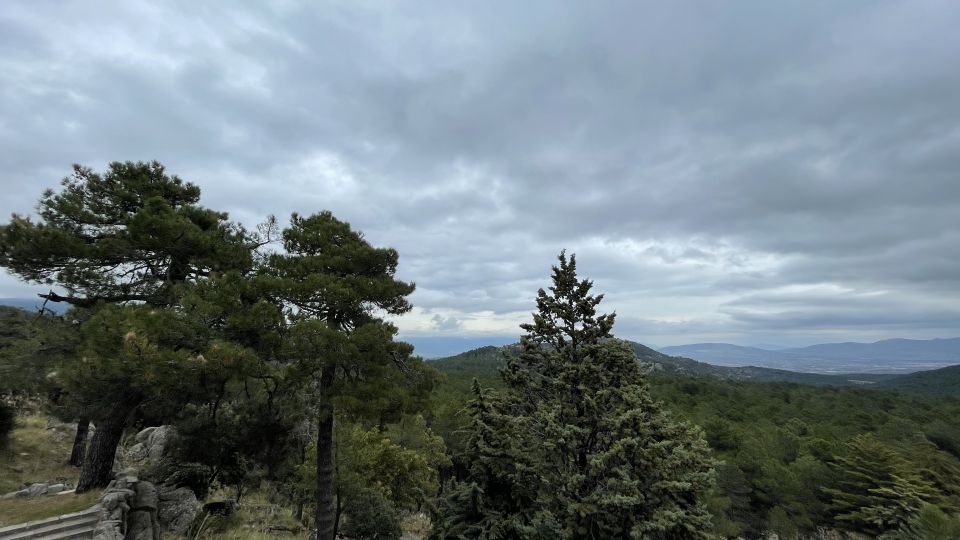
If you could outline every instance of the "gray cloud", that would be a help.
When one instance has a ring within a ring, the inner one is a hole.
[[[732,341],[800,343],[828,336],[868,338],[884,332],[911,337],[954,335],[960,288],[955,262],[960,258],[960,71],[953,68],[960,52],[960,8],[950,1],[874,2],[599,4],[514,3],[385,5],[381,3],[281,1],[226,7],[188,3],[20,4],[0,13],[0,161],[4,194],[0,212],[29,211],[43,187],[53,186],[74,161],[99,168],[112,159],[160,159],[174,172],[201,185],[206,202],[251,225],[266,215],[329,209],[366,232],[371,240],[400,250],[403,277],[418,282],[417,313],[398,321],[405,334],[515,332],[561,247],[578,252],[581,267],[620,315],[620,334],[670,344],[719,336]],[[7,277],[0,280],[3,296],[32,291]],[[822,289],[857,292],[822,296]],[[781,305],[785,294],[798,304]]]

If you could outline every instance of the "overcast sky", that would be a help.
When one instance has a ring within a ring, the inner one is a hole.
[[[115,2],[4,1],[0,21],[0,215],[30,211],[44,188],[55,186],[75,162],[103,171],[110,160],[156,160],[203,189],[203,202],[250,226],[268,216],[328,209],[364,232],[372,243],[400,250],[402,278],[417,282],[414,312],[398,321],[403,335],[502,339],[518,334],[558,252],[566,247],[618,317],[615,334],[654,345],[715,341],[789,346],[831,341],[960,336],[960,4],[954,1],[640,2],[246,2]],[[0,297],[27,297],[38,290],[3,274]]]

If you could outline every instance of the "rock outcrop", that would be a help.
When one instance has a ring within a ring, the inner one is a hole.
[[[176,441],[177,435],[175,428],[171,426],[159,426],[142,429],[136,436],[136,443],[126,452],[126,460],[130,466],[139,470],[144,478],[160,483],[164,480],[173,464],[169,454]]]
[[[118,474],[105,491],[101,499],[101,515],[94,536],[94,540],[159,540],[161,532],[181,534],[187,531],[200,511],[201,506],[192,490],[186,487],[164,484],[174,464],[168,453],[177,434],[170,425],[144,429],[136,437],[137,442],[127,453],[127,461],[137,468],[128,468]]]
[[[161,486],[159,494],[159,518],[164,530],[178,534],[185,532],[193,522],[200,511],[200,505],[193,491],[185,487],[173,487]]]
[[[170,454],[177,439],[176,429],[171,426],[159,426],[142,429],[136,436],[136,443],[126,452],[126,462],[138,470],[142,479],[149,480],[155,488],[150,495],[150,500],[156,509],[161,529],[166,532],[181,534],[187,530],[200,512],[201,506],[192,490],[186,487],[176,485],[175,475],[176,461]]]
[[[101,497],[101,507],[99,519],[93,535],[93,540],[159,540],[161,531],[158,515],[158,504],[157,489],[151,482],[140,480],[133,469],[128,469],[119,473],[106,489]]]

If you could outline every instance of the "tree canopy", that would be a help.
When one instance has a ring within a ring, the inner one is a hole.
[[[713,460],[700,430],[670,417],[650,395],[639,365],[630,347],[612,338],[613,314],[597,315],[596,308],[603,297],[591,295],[592,282],[577,278],[575,258],[560,254],[549,291],[539,290],[533,323],[523,325],[520,355],[508,357],[502,374],[505,389],[501,395],[488,395],[475,384],[468,447],[469,473],[465,481],[453,485],[438,507],[435,536],[439,538],[587,538],[706,537],[711,524],[705,501],[713,483]]]

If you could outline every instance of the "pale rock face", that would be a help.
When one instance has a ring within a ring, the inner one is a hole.
[[[159,497],[159,510],[158,514],[160,522],[167,531],[178,534],[187,530],[196,517],[200,510],[200,505],[191,489],[185,487],[173,488],[161,486]]]
[[[164,508],[160,490],[151,482],[140,479],[137,471],[129,468],[118,474],[101,496],[99,521],[95,530],[94,540],[159,540],[164,526],[172,531],[170,524],[161,524],[159,515]],[[174,520],[173,526],[181,527],[175,532],[183,532],[192,522],[196,514],[196,499],[192,498],[195,506],[192,515],[185,494],[178,493],[169,499],[175,503],[167,512]],[[182,488],[192,496],[190,489]]]
[[[49,486],[45,483],[34,483],[29,486],[26,490],[27,492],[26,496],[30,497],[34,497],[43,495],[47,493]]]
[[[127,451],[125,461],[133,467],[118,475],[118,482],[121,477],[137,482],[135,486],[136,494],[130,498],[130,517],[143,513],[156,516],[156,529],[178,534],[188,529],[200,511],[200,505],[195,495],[189,488],[164,485],[171,463],[169,453],[176,441],[177,433],[173,426],[159,426],[142,429],[136,436],[136,443]],[[136,519],[146,523],[145,518],[137,516]]]
[[[137,443],[128,450],[127,458],[131,465],[139,469],[148,478],[152,472],[162,467],[164,459],[176,437],[176,430],[171,426],[148,427],[136,435]]]

